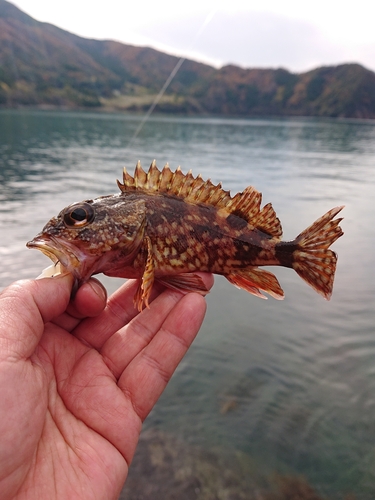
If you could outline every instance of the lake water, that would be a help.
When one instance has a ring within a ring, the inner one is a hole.
[[[200,334],[145,425],[177,435],[188,442],[229,454],[239,451],[248,456],[258,475],[266,477],[274,473],[304,475],[320,494],[339,499],[350,493],[361,499],[375,499],[375,271],[374,260],[375,234],[374,197],[375,187],[375,123],[370,121],[295,119],[240,119],[152,117],[135,140],[129,144],[141,117],[110,114],[2,110],[0,114],[0,288],[17,279],[36,276],[50,263],[40,252],[26,250],[25,243],[35,235],[49,218],[71,202],[117,192],[116,181],[125,165],[131,170],[139,158],[146,168],[155,157],[160,168],[167,160],[173,170],[180,164],[184,172],[191,169],[234,193],[251,184],[263,193],[264,204],[271,201],[283,225],[285,239],[291,239],[330,208],[345,204],[343,227],[345,235],[333,245],[339,256],[334,292],[330,302],[326,302],[289,269],[273,269],[285,291],[285,301],[261,300],[233,287],[222,278],[217,278],[214,289],[208,297],[208,313]],[[122,281],[104,278],[107,289],[114,290]]]

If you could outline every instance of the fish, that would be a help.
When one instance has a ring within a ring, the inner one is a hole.
[[[113,277],[138,279],[138,286],[133,303],[139,311],[149,306],[151,290],[155,282],[184,293],[195,292],[205,295],[208,291],[198,272],[207,272],[222,275],[232,284],[260,298],[266,298],[265,293],[276,299],[284,299],[284,293],[275,275],[261,266],[281,266],[294,269],[301,278],[328,301],[331,297],[338,255],[329,248],[343,233],[340,224],[343,218],[335,218],[344,207],[340,206],[330,210],[291,241],[283,241],[281,224],[270,202],[261,207],[262,194],[251,185],[233,196],[219,184],[215,185],[209,180],[204,181],[201,175],[194,177],[191,170],[185,175],[179,167],[173,172],[167,163],[160,171],[154,159],[147,173],[138,161],[132,177],[124,167],[122,182],[116,181],[121,192],[71,204],[50,220],[26,247],[39,249],[53,261],[73,275],[78,287],[95,274],[100,273]]]

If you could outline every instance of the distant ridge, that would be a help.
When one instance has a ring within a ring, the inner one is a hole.
[[[137,47],[113,41],[103,41],[79,37],[50,24],[37,21],[7,1],[0,0],[0,107],[34,106],[76,108],[86,108],[90,107],[117,110],[146,111],[180,58],[146,47]],[[283,69],[245,69],[232,65],[225,66],[220,69],[186,59],[155,111],[174,113],[255,116],[269,115],[284,116],[314,116],[364,118],[375,118],[375,73],[358,64],[321,67],[305,73],[295,74]]]

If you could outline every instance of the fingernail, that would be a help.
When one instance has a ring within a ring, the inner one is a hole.
[[[90,284],[89,285],[96,295],[102,300],[106,301],[107,299],[107,294],[105,290],[101,284],[97,281],[93,280],[91,280],[86,284]]]

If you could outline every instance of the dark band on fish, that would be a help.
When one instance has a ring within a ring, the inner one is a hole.
[[[280,242],[275,245],[275,258],[277,259],[281,266],[291,268],[293,267],[293,255],[295,251],[299,248],[299,245],[293,242]]]

